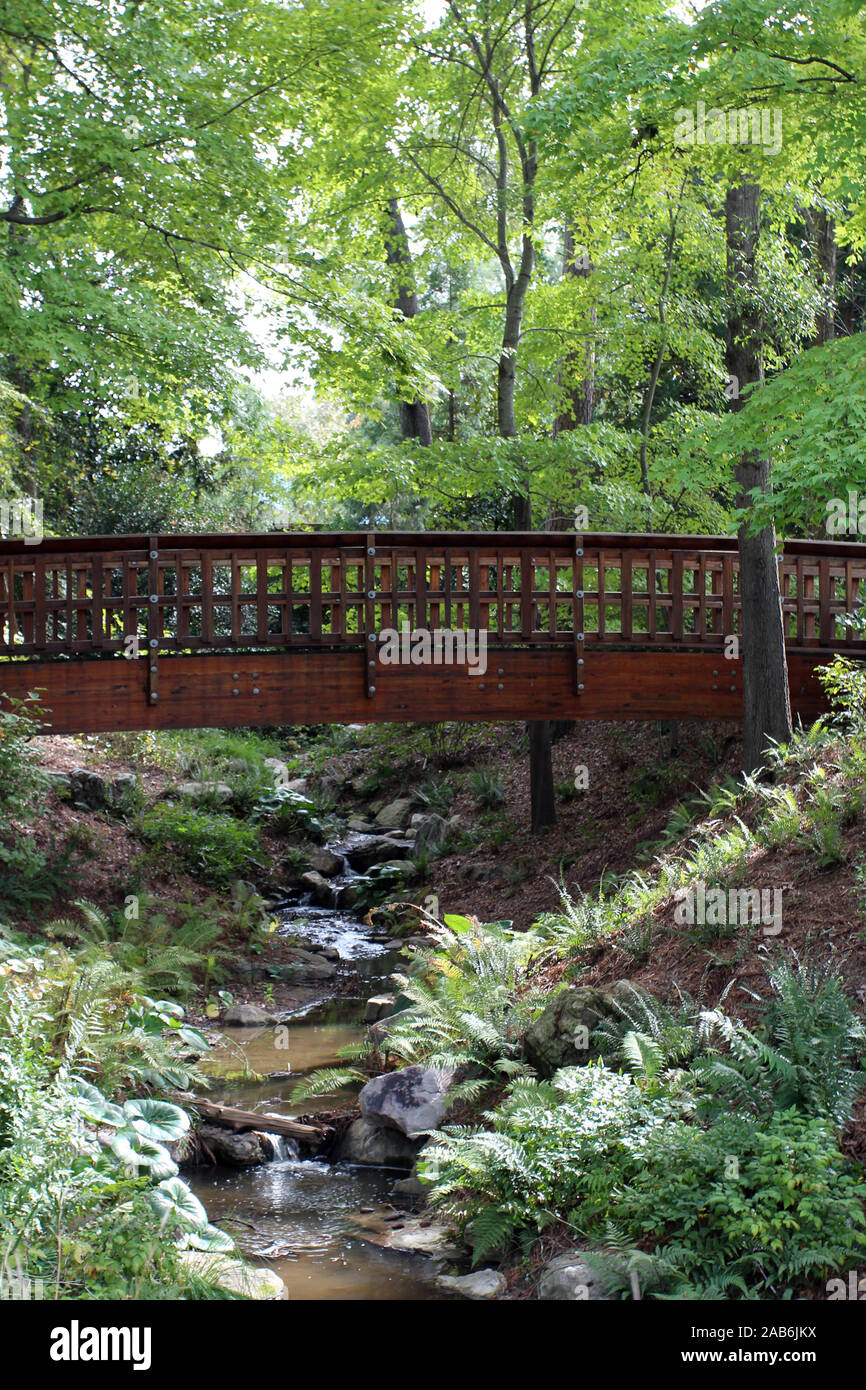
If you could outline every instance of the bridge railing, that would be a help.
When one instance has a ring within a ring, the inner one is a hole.
[[[741,611],[736,540],[726,537],[579,535],[568,533],[374,533],[48,538],[36,545],[0,541],[0,657],[129,654],[130,641],[163,652],[358,647],[385,629],[485,628],[492,645],[566,646],[582,639],[585,645],[715,650],[740,629]],[[786,639],[792,647],[861,648],[866,644],[845,625],[844,616],[859,606],[866,581],[866,544],[793,540],[785,545],[779,564]]]

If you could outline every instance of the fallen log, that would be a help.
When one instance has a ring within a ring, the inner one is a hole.
[[[232,1107],[196,1098],[185,1103],[197,1111],[203,1120],[237,1131],[253,1130],[273,1134],[308,1144],[320,1144],[327,1138],[331,1128],[325,1125],[303,1124],[293,1119],[250,1112]]]

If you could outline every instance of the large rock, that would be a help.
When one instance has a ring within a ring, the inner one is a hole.
[[[382,873],[388,873],[396,877],[399,876],[406,878],[410,878],[414,876],[416,872],[416,865],[411,859],[401,858],[390,859],[378,866]]]
[[[501,864],[490,860],[485,860],[477,863],[468,865],[465,870],[465,876],[470,882],[485,883],[503,881],[506,877],[506,870]]]
[[[373,866],[406,855],[406,841],[384,836],[370,836],[350,847],[346,853],[352,868],[359,871],[363,871]]]
[[[412,801],[408,798],[399,798],[383,806],[378,812],[375,817],[377,825],[385,829],[394,829],[401,828],[407,824],[412,812]]]
[[[418,1141],[411,1140],[395,1129],[375,1126],[363,1117],[354,1121],[346,1130],[339,1141],[334,1156],[335,1161],[353,1164],[409,1169],[413,1166],[419,1147]]]
[[[308,860],[311,869],[326,878],[332,877],[340,872],[343,867],[343,860],[341,856],[324,847],[316,847],[309,853]]]
[[[371,1024],[390,1016],[394,1012],[395,998],[394,993],[386,993],[370,997],[367,1001],[364,1014],[364,1020],[365,1024]]]
[[[380,1127],[395,1128],[410,1138],[438,1128],[447,1111],[447,1094],[453,1080],[453,1071],[414,1065],[373,1078],[360,1092],[359,1101],[362,1117]]]
[[[529,1061],[542,1075],[550,1075],[560,1067],[580,1065],[599,1057],[599,1050],[591,1045],[591,1033],[604,1017],[623,1017],[616,1003],[632,1001],[641,992],[627,981],[619,981],[607,991],[587,986],[570,987],[555,995],[544,1010],[527,1031],[524,1038],[524,1050]]]
[[[582,1251],[576,1250],[556,1257],[545,1266],[538,1284],[538,1298],[547,1301],[610,1301],[610,1295],[605,1281],[602,1275],[585,1262]]]
[[[239,1003],[228,1007],[224,1012],[221,1020],[224,1025],[238,1027],[267,1027],[276,1021],[273,1016],[257,1005],[250,1003]]]
[[[447,838],[450,830],[448,823],[443,817],[434,813],[420,818],[416,825],[415,838],[415,852],[427,851],[441,847]]]
[[[288,960],[281,974],[283,978],[294,984],[317,984],[322,981],[332,979],[337,972],[337,965],[323,956],[321,953],[309,951],[302,948],[292,948],[288,953]]]
[[[325,877],[315,869],[301,874],[300,883],[303,889],[311,893],[312,900],[316,905],[327,906],[332,905],[334,890]]]
[[[486,1269],[461,1276],[439,1275],[436,1280],[437,1287],[469,1299],[478,1300],[489,1300],[499,1298],[505,1293],[507,1286],[504,1276],[496,1270]]]
[[[358,1230],[364,1240],[383,1249],[425,1255],[439,1261],[453,1261],[461,1259],[466,1253],[456,1232],[427,1218],[398,1215],[397,1219],[374,1212],[370,1215],[362,1214],[353,1219],[353,1224]]]
[[[235,1132],[219,1126],[205,1124],[198,1127],[198,1135],[216,1164],[237,1167],[247,1167],[260,1166],[271,1161],[274,1156],[273,1144],[266,1134],[255,1131]]]
[[[222,1253],[198,1251],[181,1251],[179,1257],[182,1263],[202,1278],[226,1291],[256,1300],[284,1299],[287,1295],[284,1281],[272,1269],[247,1265],[242,1261]]]
[[[131,773],[120,774],[110,782],[98,773],[85,769],[76,769],[64,775],[71,799],[76,809],[89,810],[98,810],[119,805],[125,795],[137,786],[137,777]]]

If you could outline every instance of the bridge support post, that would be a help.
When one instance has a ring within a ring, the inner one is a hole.
[[[377,644],[377,634],[375,628],[375,607],[376,587],[375,580],[376,552],[375,533],[367,533],[366,538],[364,565],[365,608],[365,624],[366,634],[364,658],[364,678],[367,697],[371,699],[376,695],[377,662],[376,658]]]
[[[147,647],[146,659],[147,667],[147,702],[152,706],[158,703],[159,698],[158,675],[159,632],[161,624],[159,606],[159,560],[158,537],[151,535],[148,539],[148,598]]]
[[[584,619],[584,546],[582,533],[574,536],[574,550],[572,571],[574,643],[575,667],[575,694],[579,696],[583,693],[585,683],[584,679],[585,667],[584,656],[585,642]]]

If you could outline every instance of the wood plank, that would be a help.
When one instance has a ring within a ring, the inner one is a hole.
[[[461,667],[391,667],[374,701],[364,697],[362,653],[320,650],[160,657],[160,704],[148,707],[140,664],[120,659],[0,662],[0,692],[20,698],[33,688],[42,688],[52,728],[59,733],[171,728],[394,721],[437,722],[445,717],[470,721],[524,720],[530,712],[533,718],[650,719],[654,718],[741,719],[742,691],[715,690],[718,652],[675,652],[661,648],[621,651],[609,647],[585,648],[584,693],[575,694],[573,645],[561,648],[498,648],[488,658],[505,672],[501,682],[472,680]],[[793,711],[805,719],[816,717],[827,705],[813,666],[825,663],[824,651],[788,651]],[[236,671],[243,694],[232,697]],[[254,684],[261,688],[259,697],[250,693]]]

